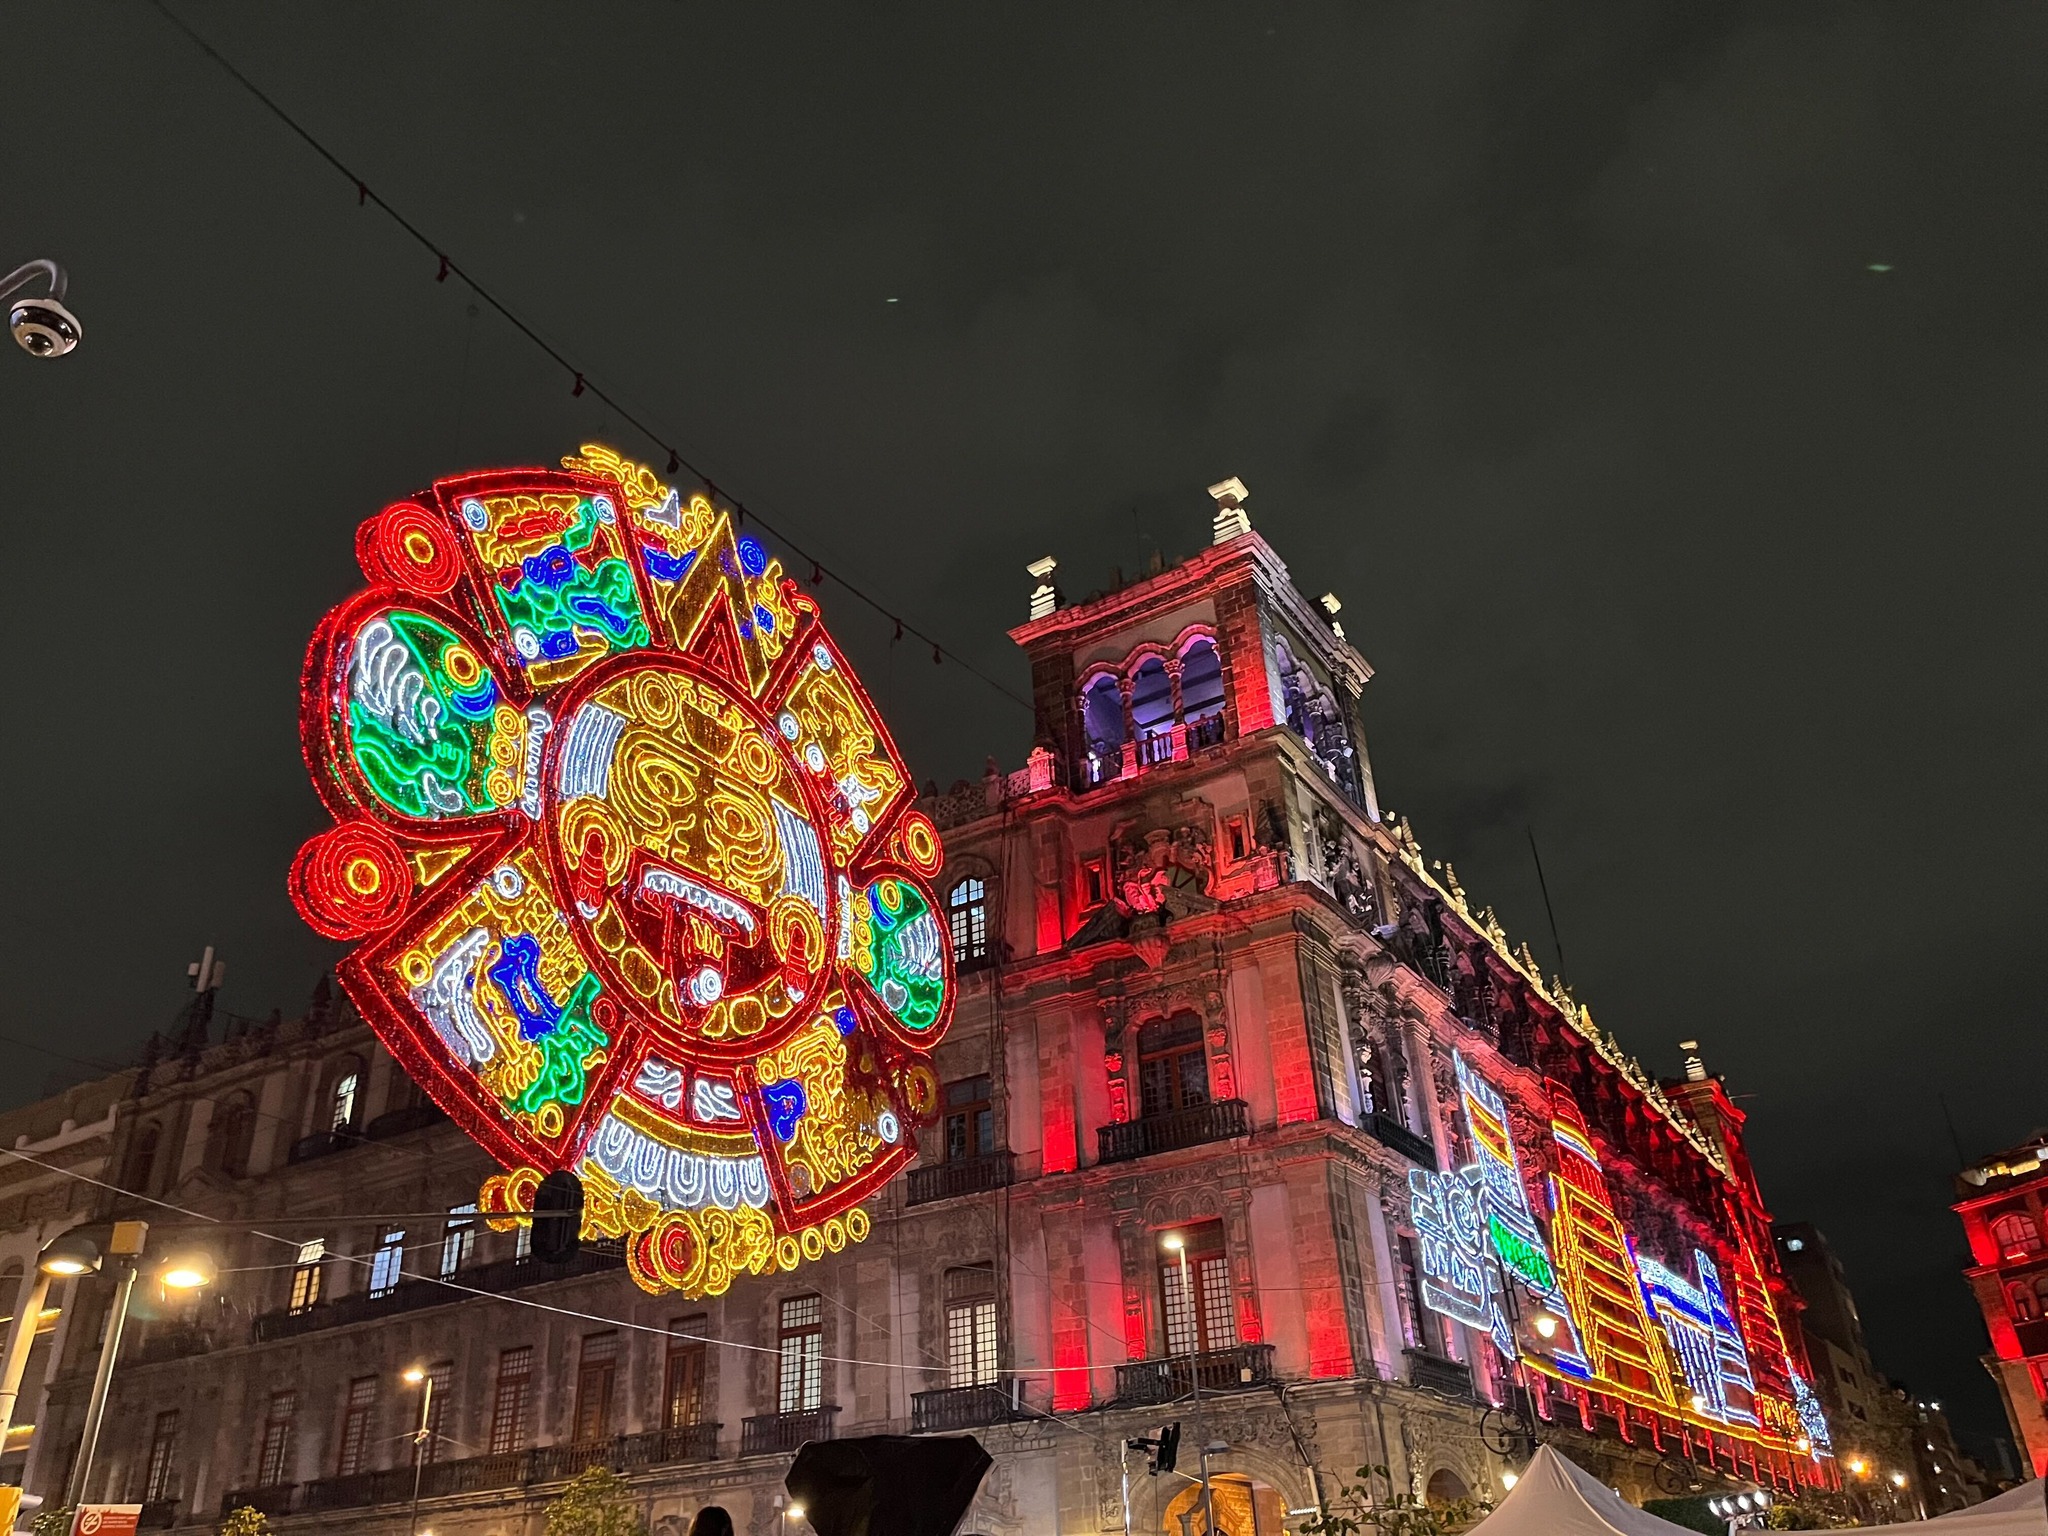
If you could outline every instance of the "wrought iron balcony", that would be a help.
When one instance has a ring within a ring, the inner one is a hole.
[[[1225,716],[1219,711],[1214,714],[1190,721],[1186,727],[1186,747],[1190,753],[1221,745],[1226,737]]]
[[[838,1405],[825,1405],[812,1410],[748,1417],[742,1420],[741,1456],[792,1453],[808,1441],[833,1439],[834,1418],[839,1411]]]
[[[1403,1351],[1408,1363],[1408,1379],[1411,1386],[1431,1390],[1463,1400],[1473,1400],[1475,1395],[1470,1365],[1444,1358],[1428,1351],[1413,1348]]]
[[[195,1323],[161,1320],[150,1325],[135,1347],[130,1359],[140,1364],[168,1361],[206,1353],[223,1341],[217,1338],[213,1330]]]
[[[298,1484],[278,1484],[268,1486],[228,1490],[222,1497],[221,1511],[223,1518],[241,1508],[251,1508],[267,1516],[282,1516],[292,1512]]]
[[[1366,1116],[1361,1123],[1362,1128],[1384,1144],[1421,1166],[1434,1170],[1438,1165],[1433,1143],[1426,1137],[1414,1132],[1386,1113],[1375,1111]]]
[[[1021,1384],[1013,1380],[1010,1386],[983,1385],[944,1389],[912,1394],[912,1432],[918,1434],[961,1430],[1008,1421],[1028,1416],[1016,1394]]]
[[[913,1206],[963,1195],[1004,1188],[1013,1183],[1014,1155],[1007,1150],[978,1156],[958,1159],[911,1169],[905,1203]]]
[[[1161,1152],[1250,1134],[1249,1115],[1246,1102],[1234,1099],[1188,1107],[1098,1128],[1098,1162],[1105,1163],[1123,1161]]]
[[[256,1339],[265,1342],[423,1308],[469,1300],[468,1290],[503,1293],[554,1281],[620,1269],[624,1263],[622,1251],[586,1246],[574,1260],[557,1266],[530,1258],[509,1260],[461,1269],[448,1277],[460,1290],[427,1278],[407,1277],[385,1294],[374,1296],[363,1293],[321,1302],[297,1312],[278,1311],[255,1318]]]
[[[597,1441],[528,1448],[512,1452],[429,1463],[420,1470],[420,1494],[425,1498],[568,1480],[594,1465],[622,1471],[715,1459],[720,1424],[711,1422],[617,1437]],[[405,1502],[412,1497],[414,1472],[409,1462],[399,1466],[309,1482],[297,1488],[264,1489],[230,1492],[222,1511],[262,1497],[276,1504],[265,1513],[307,1512]]]
[[[1264,1344],[1241,1344],[1230,1348],[1130,1363],[1116,1367],[1116,1397],[1121,1403],[1150,1404],[1170,1402],[1190,1395],[1197,1381],[1204,1393],[1231,1392],[1272,1383],[1273,1346]]]

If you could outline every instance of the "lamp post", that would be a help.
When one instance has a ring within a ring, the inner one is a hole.
[[[419,1425],[413,1436],[414,1446],[414,1477],[409,1515],[408,1536],[417,1536],[417,1515],[421,1489],[424,1455],[430,1435],[430,1413],[433,1390],[432,1373],[421,1366],[415,1366],[402,1373],[405,1383],[421,1387],[421,1403]]]
[[[52,1276],[39,1266],[25,1296],[18,1300],[16,1311],[0,1361],[0,1443],[4,1441],[10,1426],[22,1379],[47,1298]]]
[[[118,1261],[117,1289],[101,1347],[79,1448],[67,1486],[65,1502],[74,1507],[84,1499],[104,1417],[111,1381],[148,1232],[146,1221],[121,1221],[99,1229],[76,1228],[45,1245],[38,1257],[38,1268],[47,1283],[48,1277],[75,1278],[101,1271],[108,1257]],[[179,1253],[162,1266],[158,1277],[168,1289],[191,1290],[213,1283],[217,1272],[212,1258],[201,1251]],[[19,1372],[13,1374],[18,1389]]]
[[[1206,1536],[1216,1536],[1208,1458],[1208,1439],[1202,1405],[1199,1375],[1199,1351],[1198,1303],[1191,1284],[1191,1276],[1184,1237],[1178,1233],[1168,1233],[1162,1239],[1162,1247],[1177,1255],[1189,1325],[1188,1357],[1196,1428],[1199,1446],[1200,1483]]]

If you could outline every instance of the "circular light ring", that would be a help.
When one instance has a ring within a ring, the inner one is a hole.
[[[452,591],[465,570],[461,546],[443,519],[414,502],[398,502],[361,524],[356,539],[358,564],[368,579],[419,594],[442,596]]]
[[[314,836],[300,849],[290,871],[289,886],[295,904],[306,922],[324,937],[343,940],[356,939],[389,929],[403,918],[412,893],[413,875],[395,839],[381,827],[365,820],[338,825]]]

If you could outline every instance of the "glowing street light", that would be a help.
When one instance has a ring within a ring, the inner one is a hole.
[[[158,1273],[159,1282],[169,1289],[181,1291],[196,1290],[213,1284],[218,1279],[218,1267],[212,1256],[203,1250],[194,1249],[177,1253],[167,1260]]]

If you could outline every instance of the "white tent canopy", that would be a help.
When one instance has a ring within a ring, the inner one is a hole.
[[[1472,1529],[1487,1536],[1697,1536],[1685,1529],[1627,1503],[1617,1493],[1549,1447],[1542,1446],[1500,1505]]]
[[[1923,1533],[1927,1536],[2048,1536],[2048,1494],[2041,1481],[2030,1481],[1978,1505],[1922,1522],[1909,1522],[1869,1528],[1874,1532]]]

